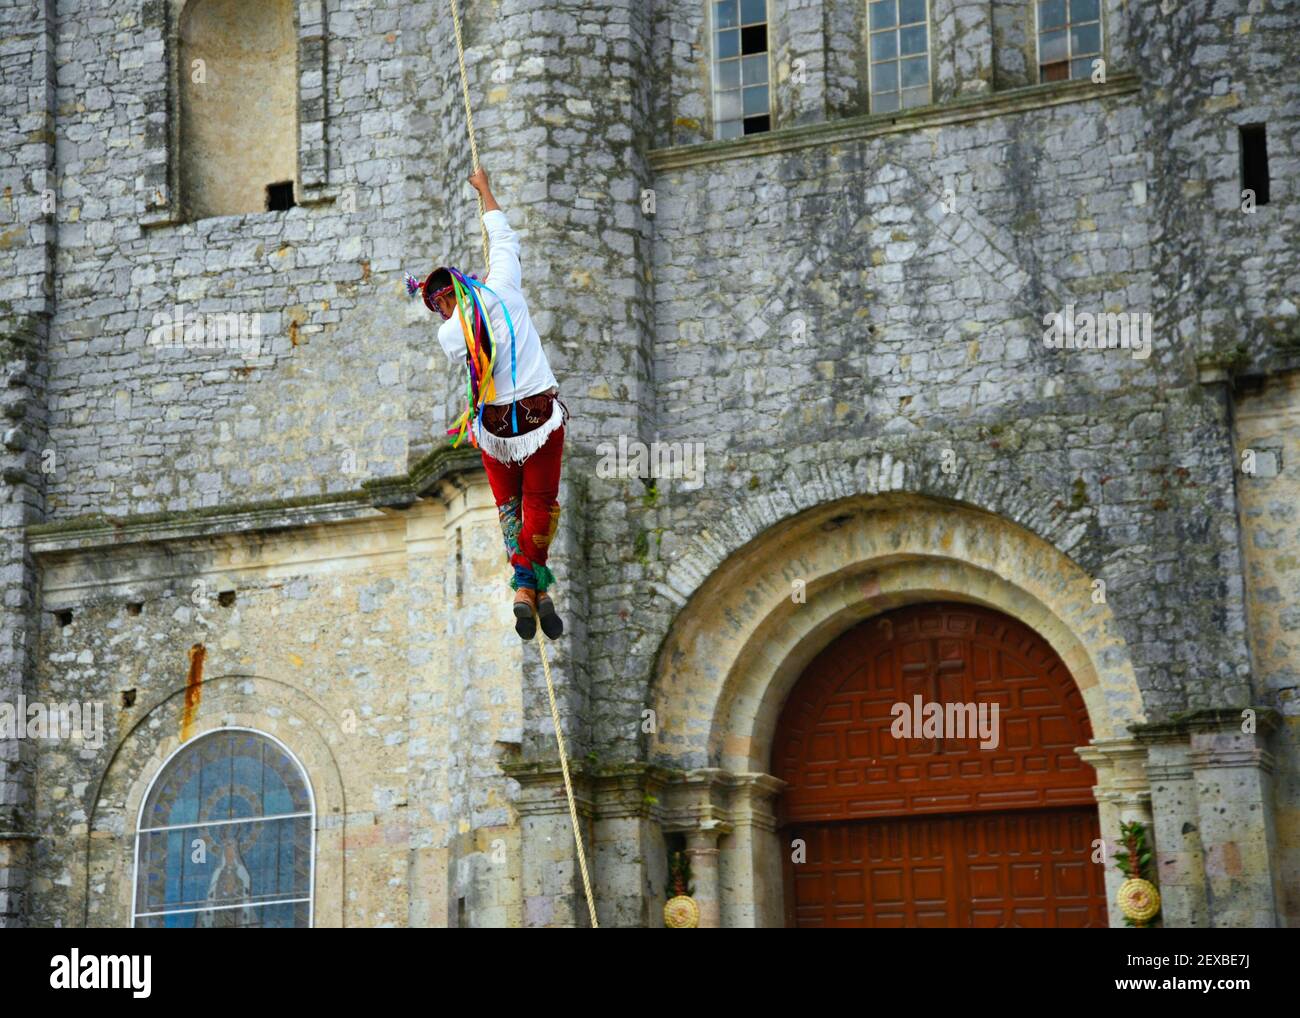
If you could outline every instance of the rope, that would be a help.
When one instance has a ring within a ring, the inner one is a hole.
[[[578,820],[567,756],[544,640],[538,637],[538,645],[542,661],[569,809],[581,875],[592,928],[599,928]],[[480,167],[471,107],[462,33],[457,0],[450,0],[451,9],[473,169],[477,171]],[[483,220],[483,196],[476,191],[482,238],[485,269],[490,268],[488,235]],[[534,620],[540,630],[540,620],[534,607]]]
[[[477,172],[480,166],[471,108],[462,34],[457,0],[450,1],[461,82],[473,171]],[[489,241],[486,227],[483,222],[484,209],[482,195],[475,189],[482,237],[482,244],[485,272],[485,278],[490,267],[489,256]]]
[[[583,841],[579,834],[578,819],[570,774],[567,761],[567,753],[561,729],[557,705],[544,640],[539,636],[537,640],[544,671],[555,733],[558,745],[562,770],[582,879],[592,927],[599,928],[586,862]],[[534,607],[534,619],[540,629],[540,620]]]

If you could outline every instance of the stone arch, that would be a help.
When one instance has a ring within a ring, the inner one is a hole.
[[[891,493],[840,499],[806,511],[735,544],[740,550],[719,563],[693,593],[660,651],[651,692],[659,729],[650,759],[680,767],[718,767],[735,772],[766,772],[769,742],[781,704],[808,662],[841,631],[886,609],[925,600],[949,599],[981,604],[1017,618],[1044,637],[1067,665],[1082,691],[1097,740],[1123,736],[1127,725],[1143,718],[1142,699],[1122,634],[1108,604],[1093,602],[1094,578],[1058,548],[1022,525],[967,505],[909,494]],[[714,535],[703,535],[701,545],[716,553],[721,550]]]
[[[923,601],[960,601],[985,606],[1017,619],[1046,640],[1071,673],[1087,707],[1094,744],[1126,744],[1127,726],[1144,718],[1143,701],[1125,641],[1110,606],[1094,600],[1094,577],[1067,553],[1082,544],[1090,520],[1046,511],[986,483],[932,477],[932,486],[957,494],[984,494],[1018,510],[1018,520],[952,498],[903,489],[905,469],[885,455],[864,472],[861,464],[832,467],[811,483],[741,505],[697,537],[691,551],[670,570],[662,593],[683,605],[658,654],[648,697],[658,719],[647,754],[651,763],[689,772],[668,798],[673,819],[667,829],[684,833],[698,878],[703,911],[723,926],[780,925],[783,921],[782,858],[774,807],[783,784],[770,775],[771,745],[782,705],[809,663],[840,633],[881,611]],[[1118,816],[1104,798],[1099,803],[1103,831],[1111,829]],[[1099,774],[1100,798],[1110,779]]]
[[[343,849],[347,803],[344,753],[340,744],[345,736],[335,717],[301,688],[261,676],[235,674],[211,677],[198,685],[197,710],[191,705],[187,715],[185,686],[176,688],[152,706],[120,740],[91,800],[86,851],[84,906],[87,926],[129,926],[132,906],[135,827],[147,791],[168,760],[185,744],[222,728],[246,728],[275,737],[305,769],[315,803],[314,926],[342,926],[346,878]]]
[[[1063,508],[1040,490],[1032,490],[1026,478],[974,469],[960,458],[946,464],[942,450],[931,451],[932,442],[923,450],[909,449],[824,462],[792,464],[788,475],[769,491],[755,493],[731,505],[690,543],[689,550],[672,564],[657,591],[681,607],[732,553],[765,535],[774,536],[778,527],[790,526],[803,512],[820,509],[837,501],[891,495],[962,505],[1013,522],[1088,568],[1096,568],[1087,538],[1097,512],[1091,507]]]

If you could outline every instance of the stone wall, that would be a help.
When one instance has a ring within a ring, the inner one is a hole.
[[[1147,88],[1142,91],[1147,151],[1151,160],[1151,262],[1157,274],[1155,291],[1182,349],[1200,360],[1258,370],[1283,370],[1300,362],[1294,241],[1300,221],[1294,183],[1300,170],[1300,84],[1293,72],[1300,11],[1283,0],[1131,5],[1131,42]],[[1257,123],[1266,124],[1274,201],[1248,214],[1242,194],[1239,127]]]
[[[432,4],[349,7],[336,12],[325,50],[330,179],[313,203],[290,211],[188,219],[180,208],[169,219],[142,222],[136,188],[159,135],[172,136],[176,111],[164,103],[153,126],[134,97],[166,84],[179,56],[165,3],[152,11],[121,3],[104,16],[60,20],[57,44],[59,180],[58,245],[49,402],[52,444],[62,465],[51,480],[50,511],[54,519],[89,511],[115,513],[185,509],[231,501],[344,491],[370,476],[402,472],[411,449],[427,450],[445,413],[440,401],[455,382],[433,357],[427,312],[399,298],[401,271],[446,258],[452,235],[428,229],[442,210],[411,195],[399,167],[435,82],[407,71],[405,51],[438,46],[445,26],[433,23]],[[200,337],[194,315],[245,315],[238,341],[215,346],[211,327]],[[296,22],[307,31],[313,5],[303,2]],[[410,21],[407,32],[398,33],[399,13]]]
[[[872,132],[831,145],[795,142],[728,161],[664,157],[656,222],[656,381],[662,405],[660,440],[707,443],[707,482],[697,493],[665,488],[640,518],[662,554],[646,568],[650,585],[678,562],[699,522],[718,519],[736,502],[776,497],[884,450],[912,474],[952,466],[997,492],[986,508],[1018,520],[1034,512],[1070,516],[1088,535],[1072,553],[1106,588],[1122,622],[1149,709],[1156,714],[1246,698],[1248,669],[1232,492],[1232,455],[1225,406],[1198,383],[1182,348],[1156,311],[1145,241],[1146,162],[1133,141],[1142,131],[1142,108],[1128,95],[1097,100],[1080,90],[1077,104],[1036,107],[1029,98],[958,124]],[[1099,311],[1141,311],[1155,316],[1151,355],[1143,360],[1123,350],[1054,350],[1043,347],[1043,317],[1070,304]],[[672,606],[647,594],[648,619]],[[1083,166],[1074,155],[1082,145],[1099,156]]]
[[[470,0],[463,5],[467,66],[483,162],[524,244],[525,287],[572,417],[554,562],[569,627],[551,662],[573,759],[593,760],[582,790],[596,860],[611,884],[611,921],[650,924],[664,888],[664,834],[697,837],[686,816],[652,804],[650,768],[684,763],[641,727],[668,646],[709,577],[802,512],[887,490],[957,504],[1023,528],[1100,584],[1140,700],[1131,719],[1174,724],[1185,713],[1281,708],[1276,755],[1282,878],[1294,901],[1296,751],[1287,704],[1296,661],[1284,632],[1287,478],[1295,475],[1284,442],[1298,351],[1296,10],[1278,0],[1180,0],[1173,8],[1106,0],[1107,80],[1038,85],[1029,3],[932,0],[932,67],[937,107],[870,117],[861,5],[844,0],[770,0],[775,133],[711,144],[710,49],[703,1]],[[97,823],[112,844],[91,862],[119,875],[132,784],[178,732],[175,701],[188,647],[206,644],[209,673],[230,686],[229,717],[252,717],[277,682],[333,717],[359,681],[389,711],[371,737],[407,745],[337,764],[351,838],[364,825],[375,886],[337,911],[343,922],[570,924],[581,919],[540,666],[507,639],[471,671],[483,701],[452,697],[447,660],[472,660],[470,631],[486,618],[509,636],[494,520],[475,479],[395,525],[353,496],[364,482],[403,476],[436,445],[460,395],[424,308],[403,296],[400,274],[447,261],[474,269],[479,247],[450,18],[441,1],[295,0],[298,208],[190,219],[175,97],[182,6],[111,0],[82,17],[3,0],[4,197],[0,271],[6,373],[0,698],[83,689],[114,707],[128,679],[157,712],[114,773],[105,758],[5,744],[0,760],[0,914],[18,917],[32,831],[55,832],[37,847],[40,924],[122,915],[120,902],[89,902],[78,842]],[[152,589],[141,616],[123,616],[123,598],[139,576],[102,518],[152,514],[137,541],[164,543],[185,563],[174,582],[250,569],[238,616],[194,617],[185,585]],[[1045,315],[1076,311],[1151,315],[1150,352],[1047,349]],[[323,616],[356,645],[333,659],[322,635],[299,657],[340,678],[341,693],[299,679],[271,613]],[[704,450],[698,482],[601,467],[620,442]],[[1274,197],[1251,214],[1240,209],[1237,129],[1267,122]],[[289,532],[314,565],[300,574],[227,562],[260,546],[262,531]],[[383,533],[395,586],[380,593],[346,543],[357,527]],[[238,343],[186,348],[193,315],[235,315]],[[1239,450],[1257,441],[1283,448],[1275,481],[1239,476]],[[345,506],[323,531],[298,508],[307,497]],[[719,850],[724,882],[763,806]],[[409,849],[412,896],[380,891]],[[774,794],[752,775],[727,785],[728,801]],[[400,759],[409,801],[378,801]],[[27,529],[45,520],[88,535],[80,544]],[[418,801],[442,812],[428,829],[400,819]],[[1267,895],[1256,886],[1241,917],[1267,914]],[[241,690],[240,655],[265,663]],[[190,516],[210,521],[197,533],[165,530]],[[1204,874],[1186,884],[1191,918]],[[753,920],[754,901],[725,913]],[[1254,397],[1231,380],[1261,379]]]
[[[0,56],[0,130],[6,142],[0,149],[0,218],[0,366],[3,439],[0,443],[0,703],[15,705],[25,692],[35,657],[39,599],[36,569],[26,546],[25,527],[43,519],[46,483],[57,463],[48,453],[48,412],[46,400],[55,243],[54,215],[58,200],[55,182],[55,25],[51,0],[33,4],[24,0],[8,0],[0,5],[0,22],[5,40]],[[4,738],[0,743],[0,926],[22,925],[31,903],[28,894],[30,851],[38,834],[34,822],[34,755],[29,744]]]
[[[134,833],[145,790],[172,752],[208,731],[235,724],[278,737],[304,763],[317,805],[316,925],[520,925],[522,915],[519,837],[510,806],[512,783],[497,765],[518,757],[522,722],[518,640],[508,626],[509,603],[488,594],[501,588],[502,539],[489,492],[481,480],[472,485],[446,482],[441,495],[404,513],[385,514],[348,500],[297,510],[293,528],[240,534],[250,521],[216,514],[201,524],[162,524],[130,531],[55,529],[35,541],[43,563],[45,620],[31,701],[100,704],[105,727],[82,738],[32,741],[39,779],[31,921],[39,925],[130,925]]]
[[[1236,412],[1236,439],[1238,463],[1244,468],[1237,479],[1244,538],[1242,546],[1251,629],[1252,660],[1259,699],[1275,706],[1281,716],[1276,752],[1277,838],[1283,849],[1280,880],[1287,893],[1283,910],[1291,926],[1300,924],[1300,647],[1300,513],[1300,378],[1294,373],[1267,381],[1242,396]]]

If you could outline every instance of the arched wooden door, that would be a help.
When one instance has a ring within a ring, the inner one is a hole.
[[[1094,771],[1072,751],[1092,739],[1083,699],[1060,658],[1038,634],[1001,613],[965,604],[930,604],[906,607],[871,619],[840,636],[813,661],[784,706],[773,747],[773,773],[789,783],[781,802],[787,926],[1079,927],[1107,925],[1102,866],[1091,861],[1094,841],[1100,837],[1093,794]],[[945,704],[946,739],[925,728],[908,728],[901,739],[891,732],[900,702],[914,709]],[[978,730],[953,738],[972,717],[957,704],[984,705],[984,721],[991,722],[995,702],[999,712],[995,746],[982,749]],[[806,859],[792,861],[794,839],[805,842]]]

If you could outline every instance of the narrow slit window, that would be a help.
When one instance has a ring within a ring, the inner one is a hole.
[[[1243,190],[1253,192],[1255,206],[1268,204],[1270,199],[1270,182],[1268,164],[1266,129],[1264,124],[1243,125],[1239,129],[1239,139],[1241,170],[1241,186]]]
[[[766,0],[715,0],[712,4],[714,56],[714,73],[713,77],[715,136],[719,139],[728,139],[771,130],[769,79],[768,25]]]
[[[927,0],[873,0],[869,5],[869,51],[872,112],[889,112],[925,105],[931,102],[931,86]]]
[[[1037,0],[1037,25],[1039,82],[1047,82],[1089,78],[1093,74],[1093,63],[1102,57],[1102,34],[1100,0]]]

